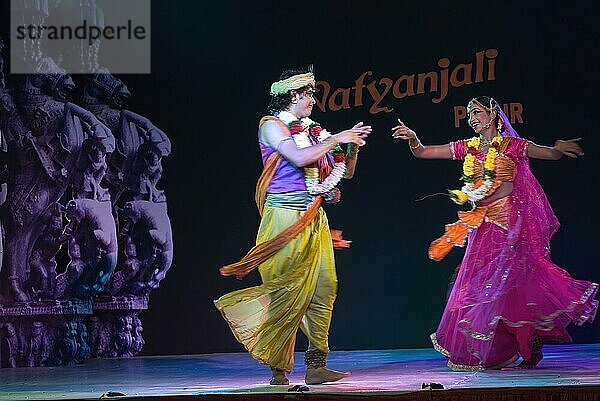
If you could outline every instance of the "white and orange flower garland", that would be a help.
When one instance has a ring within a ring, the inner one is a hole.
[[[336,187],[346,173],[345,155],[342,148],[339,145],[330,152],[334,158],[334,165],[329,175],[321,182],[319,182],[319,168],[315,167],[304,167],[304,176],[307,189],[310,194],[314,196],[319,195],[324,195],[327,200],[339,200],[339,191]],[[298,148],[305,148],[312,145],[309,136],[312,136],[317,142],[321,143],[331,136],[329,132],[321,127],[318,123],[312,120],[307,117],[299,120],[292,114],[286,111],[281,111],[277,116],[290,130],[292,137]]]
[[[480,144],[480,137],[473,137],[467,141],[468,152],[463,163],[463,174],[461,179],[464,183],[463,187],[459,190],[449,190],[449,197],[456,203],[461,205],[469,201],[474,203],[483,199],[490,195],[488,193],[493,187],[495,175],[495,161],[503,138],[500,136],[495,136],[491,143],[485,158],[483,179],[479,186],[475,187],[474,171],[475,155],[479,148]]]

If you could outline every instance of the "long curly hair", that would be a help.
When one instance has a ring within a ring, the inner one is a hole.
[[[290,104],[292,100],[291,91],[286,92],[286,93],[278,95],[271,95],[267,109],[268,114],[273,115],[286,109]],[[308,72],[308,70],[286,70],[279,76],[278,80],[283,80],[295,75],[303,74]],[[295,90],[296,92],[301,93],[305,92],[308,88],[308,85],[303,87]]]

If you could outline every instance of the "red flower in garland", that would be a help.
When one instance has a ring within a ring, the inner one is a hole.
[[[305,130],[301,123],[292,123],[289,127],[290,134],[293,135],[297,134]]]
[[[335,163],[338,163],[345,162],[346,157],[343,151],[338,151],[340,152],[335,152],[334,151],[333,156]]]
[[[311,127],[309,131],[311,136],[317,140],[322,130],[322,127],[318,125],[315,125]]]
[[[341,191],[339,188],[335,187],[329,192],[324,196],[325,201],[330,204],[334,204],[338,203],[341,199]]]

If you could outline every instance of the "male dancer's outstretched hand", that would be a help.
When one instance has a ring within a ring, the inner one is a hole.
[[[342,144],[353,143],[359,146],[362,146],[366,144],[365,140],[372,131],[372,126],[366,126],[363,122],[359,122],[351,128],[334,135],[336,142]]]

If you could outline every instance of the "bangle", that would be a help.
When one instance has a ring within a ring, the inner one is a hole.
[[[416,150],[416,149],[421,147],[422,146],[421,142],[417,139],[417,145],[415,146],[410,145],[410,140],[409,142],[409,146],[411,150]]]
[[[328,148],[329,152],[330,151],[336,148],[338,145],[339,144],[333,136],[331,136],[324,140],[323,142]]]

